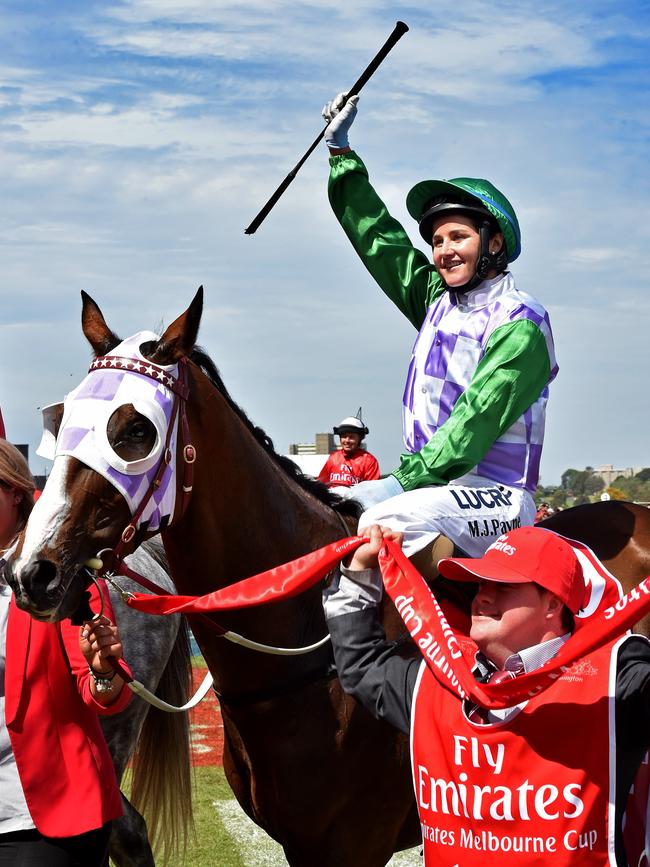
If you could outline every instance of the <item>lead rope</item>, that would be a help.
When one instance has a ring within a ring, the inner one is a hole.
[[[131,691],[150,704],[163,711],[176,713],[188,711],[197,705],[205,696],[213,683],[213,676],[208,672],[192,698],[182,706],[171,705],[159,698],[131,675],[122,661],[109,656],[108,661],[115,673],[121,677]],[[92,616],[92,620],[96,622],[103,614],[105,608],[103,590],[99,582],[96,572],[89,569],[91,580],[95,585],[99,595],[101,606],[100,611]],[[116,589],[124,602],[134,595],[119,586],[110,575],[104,575],[104,580]]]
[[[109,661],[113,668],[126,683],[133,693],[139,696],[150,704],[166,712],[184,712],[193,708],[204,698],[213,684],[213,675],[208,671],[199,687],[192,698],[182,706],[174,706],[160,699],[140,682],[133,678],[119,660],[111,658]],[[219,636],[248,649],[273,655],[294,656],[310,653],[325,645],[330,639],[329,634],[312,645],[295,648],[280,648],[256,642],[232,631],[221,631]],[[121,587],[115,579],[114,575],[106,572],[103,577],[119,594],[122,600],[126,605],[129,598],[133,598],[133,594]],[[96,575],[93,571],[91,578],[97,587],[102,603],[101,611],[93,619],[100,617],[103,613],[104,608],[103,597]]]

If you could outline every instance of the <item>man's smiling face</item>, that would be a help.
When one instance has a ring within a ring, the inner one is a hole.
[[[556,633],[549,634],[549,627],[562,606],[560,599],[533,582],[519,583],[506,583],[482,580],[472,603],[470,636],[481,650],[497,667],[502,667],[506,659],[511,655],[553,637]]]

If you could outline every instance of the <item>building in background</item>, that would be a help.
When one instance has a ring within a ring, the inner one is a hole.
[[[602,479],[606,487],[611,486],[615,479],[619,477],[628,478],[632,478],[641,471],[644,467],[630,467],[622,469],[616,469],[613,464],[606,464],[593,468],[593,473]]]
[[[297,464],[305,475],[317,477],[330,453],[337,449],[333,433],[316,433],[314,443],[298,443],[290,444],[288,457]]]

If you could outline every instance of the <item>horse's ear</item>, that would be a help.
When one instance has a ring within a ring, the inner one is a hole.
[[[176,363],[180,358],[189,356],[196,343],[203,307],[203,286],[200,286],[188,309],[169,325],[156,346],[152,354],[148,356],[154,363],[166,365]]]
[[[82,326],[83,332],[90,344],[96,357],[106,355],[121,342],[119,337],[109,329],[99,307],[95,302],[86,292],[82,290]]]

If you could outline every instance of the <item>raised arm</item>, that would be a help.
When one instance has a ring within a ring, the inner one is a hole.
[[[339,113],[337,106],[341,94],[323,108],[323,117],[330,121],[325,133],[325,139],[330,151],[329,199],[335,214],[357,253],[377,284],[418,330],[421,326],[427,308],[434,298],[443,291],[442,284],[430,261],[422,251],[414,247],[401,224],[390,215],[385,206],[369,182],[367,169],[358,155],[349,148],[348,133],[357,111],[357,97],[352,97]]]

